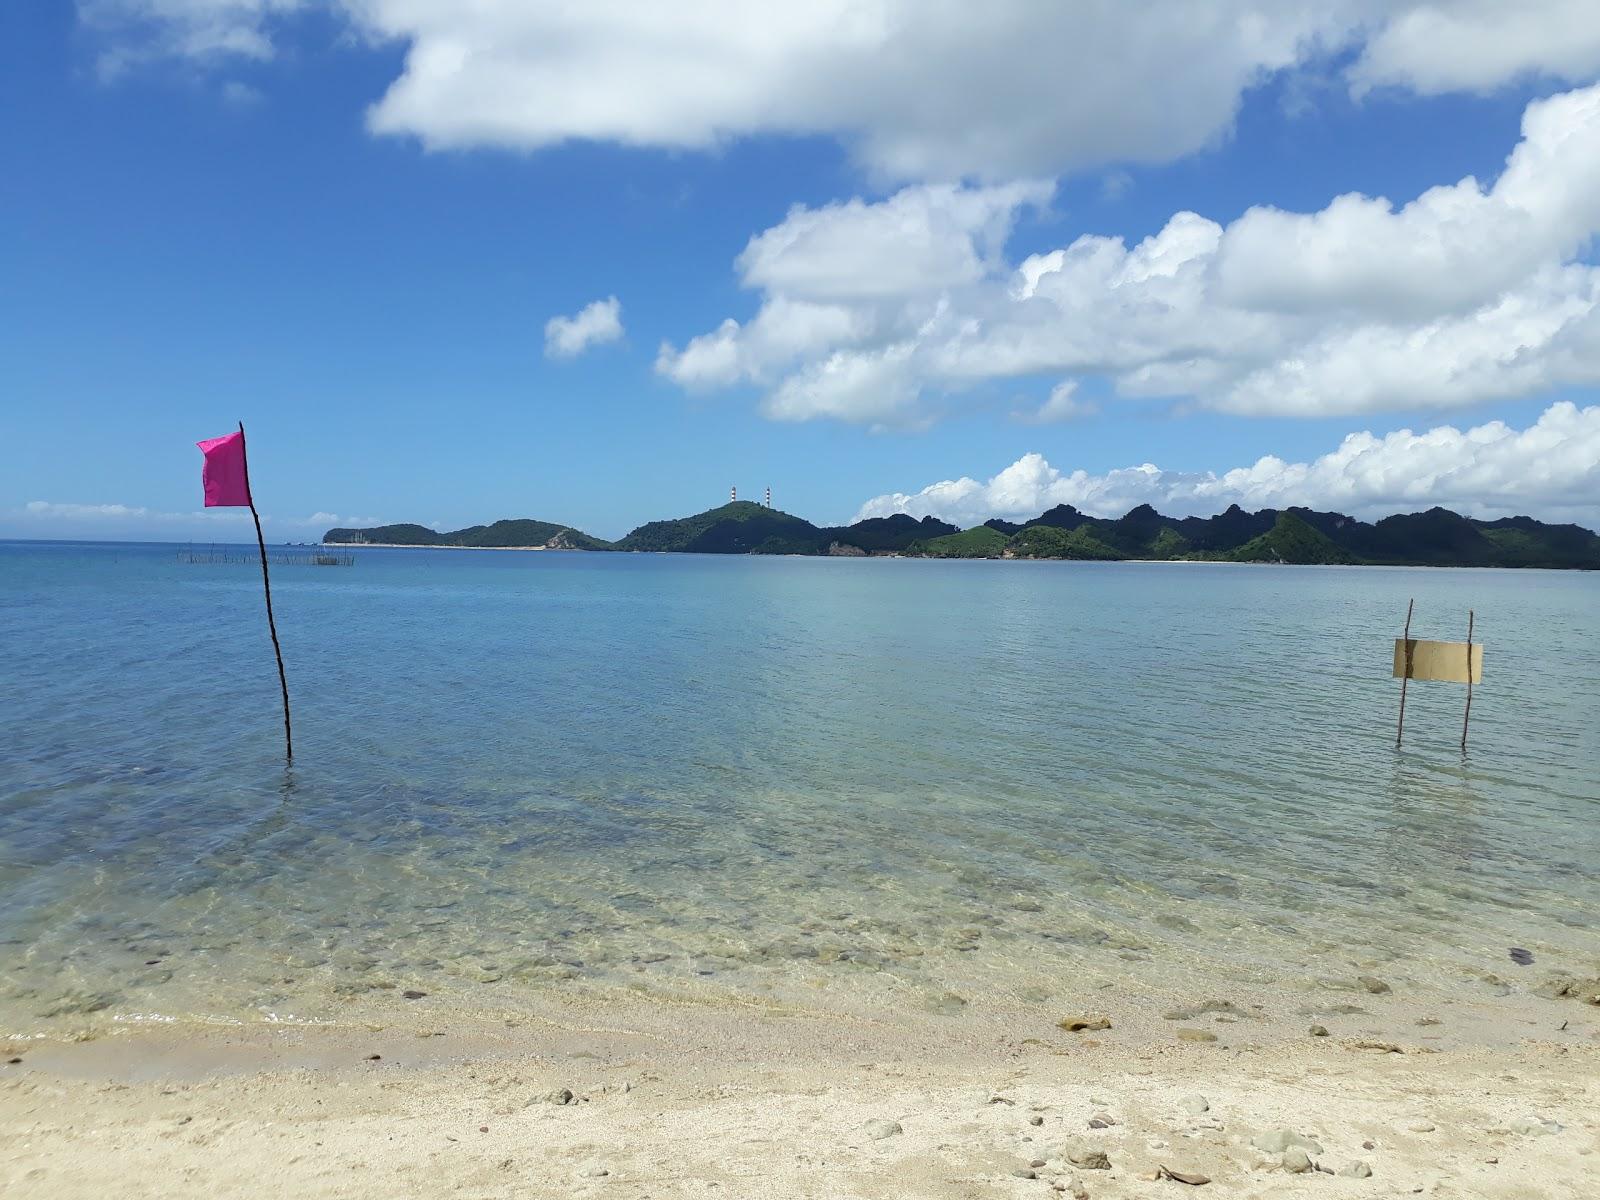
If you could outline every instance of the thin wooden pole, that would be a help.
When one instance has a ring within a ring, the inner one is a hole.
[[[1474,628],[1474,612],[1469,609],[1469,627],[1466,646],[1467,662],[1467,693],[1461,745],[1462,754],[1466,752],[1468,729],[1472,699],[1472,644]]]
[[[1413,648],[1409,635],[1409,629],[1415,598],[1408,600],[1408,608],[1403,635],[1404,653],[1404,673],[1402,679],[1402,685],[1396,743],[1397,749],[1401,744],[1402,739],[1407,685],[1412,673],[1412,662]]]
[[[292,765],[293,756],[289,698],[283,661],[273,613],[267,559],[260,520],[249,488],[247,453],[244,437],[244,428],[241,421],[239,428],[241,439],[241,458],[245,467],[247,495],[257,535],[268,624],[276,659],[282,697],[286,754],[286,761]]]

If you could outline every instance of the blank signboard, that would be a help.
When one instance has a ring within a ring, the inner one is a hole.
[[[1411,639],[1411,668],[1408,678],[1477,684],[1482,682],[1483,648],[1482,643],[1471,643],[1470,648],[1471,677],[1468,681],[1468,643],[1432,641]],[[1395,639],[1393,673],[1395,677],[1407,678],[1406,663],[1406,639]]]

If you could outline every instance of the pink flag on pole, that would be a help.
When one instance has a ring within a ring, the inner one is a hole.
[[[243,430],[196,443],[204,456],[203,475],[204,507],[225,506],[250,506],[251,500],[247,471]]]

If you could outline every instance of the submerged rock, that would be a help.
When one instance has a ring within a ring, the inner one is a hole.
[[[42,1018],[48,1018],[67,1015],[86,1015],[102,1011],[112,1006],[118,997],[109,992],[75,991],[63,993],[35,1014]]]
[[[1163,1014],[1163,1019],[1171,1021],[1187,1021],[1209,1014],[1216,1014],[1239,1018],[1251,1018],[1257,1015],[1239,1007],[1231,1001],[1213,999],[1194,1006],[1174,1010]]]

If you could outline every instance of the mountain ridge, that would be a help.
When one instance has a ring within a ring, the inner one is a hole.
[[[1548,524],[1523,515],[1479,521],[1438,506],[1419,512],[1393,514],[1369,523],[1344,514],[1299,507],[1246,511],[1236,504],[1211,517],[1170,518],[1144,503],[1117,518],[1096,518],[1063,503],[1022,524],[995,519],[965,530],[930,516],[919,519],[903,514],[864,519],[845,526],[818,526],[797,516],[751,501],[734,501],[690,516],[647,522],[611,543],[570,526],[522,518],[441,533],[416,523],[327,531],[324,543],[674,553],[1032,559],[1207,561],[1317,565],[1464,566],[1600,570],[1600,535],[1574,524]]]

